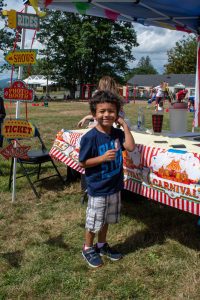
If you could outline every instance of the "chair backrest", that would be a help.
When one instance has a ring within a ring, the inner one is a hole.
[[[39,131],[37,127],[34,125],[35,129],[35,137],[39,137],[38,138],[40,142],[42,147],[42,151],[45,152],[47,149],[42,139]]]

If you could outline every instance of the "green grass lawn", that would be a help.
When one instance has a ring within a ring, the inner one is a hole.
[[[37,187],[42,195],[40,202],[36,199],[25,178],[17,180],[17,190],[15,203],[11,203],[11,193],[8,189],[9,167],[11,162],[5,162],[0,156],[0,167],[4,174],[0,179],[0,299],[127,299],[199,299],[200,291],[200,234],[196,227],[197,216],[153,202],[127,191],[123,193],[123,202],[121,222],[110,227],[108,239],[111,244],[124,254],[124,258],[117,262],[104,261],[104,266],[96,270],[90,269],[80,255],[83,242],[86,204],[80,205],[81,190],[79,180],[63,188],[55,177]],[[75,129],[78,121],[89,112],[87,103],[49,103],[49,107],[33,107],[29,104],[29,119],[38,126],[46,144],[50,148],[55,138],[57,131],[62,128],[69,129]],[[131,103],[125,106],[125,110],[132,123],[136,125],[138,105],[144,106],[146,127],[151,127],[151,115],[153,108],[147,109],[145,102],[135,104]],[[62,175],[66,177],[66,168],[62,163],[57,163]],[[169,128],[168,113],[164,114],[164,130]],[[7,112],[7,116],[14,114],[14,104]],[[189,114],[188,122],[191,129],[192,114]],[[24,116],[24,107],[22,107],[20,116]],[[49,167],[46,172],[52,172]]]

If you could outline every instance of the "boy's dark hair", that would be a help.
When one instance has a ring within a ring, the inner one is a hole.
[[[114,94],[109,91],[97,91],[94,96],[91,98],[89,103],[91,112],[94,115],[96,112],[96,108],[97,104],[101,103],[105,103],[105,102],[114,104],[115,105],[117,110],[117,114],[118,114],[122,106],[122,100],[118,95]]]

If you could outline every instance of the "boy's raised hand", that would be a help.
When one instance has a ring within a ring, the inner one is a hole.
[[[123,127],[125,126],[123,125],[127,125],[123,118],[122,117],[118,117],[118,120],[117,118],[116,123]]]
[[[127,124],[123,118],[119,117],[116,122],[121,126],[123,127],[124,132],[125,136],[125,140],[123,144],[124,147],[127,151],[132,152],[134,150],[135,146],[135,142],[133,137]]]

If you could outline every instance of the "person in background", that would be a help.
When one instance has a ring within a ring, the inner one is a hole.
[[[156,110],[157,110],[159,102],[162,101],[164,95],[163,88],[163,82],[161,82],[160,85],[159,85],[155,87],[156,93],[156,108],[155,106]]]
[[[2,97],[0,95],[0,147],[4,146],[3,145],[3,136],[1,136],[1,126],[3,122],[6,115],[6,113],[4,105],[4,101]]]
[[[183,89],[179,91],[176,93],[176,99],[179,103],[180,102],[185,99],[188,92],[188,90],[187,89]]]
[[[87,127],[89,128],[93,128],[96,124],[96,123],[92,115],[89,114],[87,115],[78,122],[77,126],[80,128],[84,126],[87,122],[89,123]]]
[[[194,100],[195,100],[194,96],[189,96],[188,101],[188,109],[190,112],[194,112]]]
[[[100,267],[103,263],[101,256],[107,256],[111,261],[116,261],[122,258],[121,254],[111,249],[107,242],[107,238],[108,224],[119,222],[121,203],[121,191],[123,188],[123,164],[122,151],[125,150],[132,152],[135,147],[134,139],[125,120],[118,116],[121,108],[121,97],[108,91],[98,91],[90,101],[90,108],[92,115],[97,121],[97,125],[83,136],[80,143],[79,162],[80,166],[85,169],[88,198],[88,204],[86,214],[86,224],[85,243],[82,250],[82,255],[90,267]],[[115,122],[119,123],[123,129],[114,128],[113,125]],[[93,245],[96,232],[98,235],[98,242],[95,246]]]
[[[117,86],[116,82],[112,77],[108,76],[103,76],[100,80],[98,86],[98,87],[94,94],[99,91],[109,91],[114,94],[118,95],[120,97]],[[80,120],[77,125],[80,128],[84,126],[86,122],[89,122],[88,128],[94,128],[92,127],[96,126],[96,122],[91,114],[89,114]],[[125,116],[125,114],[123,110],[123,107],[121,107],[120,114],[119,114],[123,119]]]
[[[164,80],[162,85],[163,95],[164,99],[167,99],[168,95],[169,89],[168,83],[165,81]]]
[[[152,85],[150,96],[152,97],[150,98],[149,98],[147,102],[148,104],[152,104],[156,99],[156,91],[154,87]]]
[[[160,101],[158,105],[157,111],[158,110],[159,112],[163,112],[163,101]]]

